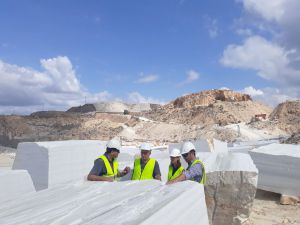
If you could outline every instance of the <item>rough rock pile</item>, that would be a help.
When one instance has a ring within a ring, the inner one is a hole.
[[[289,144],[300,144],[300,132],[296,133],[295,133],[291,135],[288,139],[284,141],[284,143]]]

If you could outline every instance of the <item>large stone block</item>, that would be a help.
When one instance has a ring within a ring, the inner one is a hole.
[[[288,195],[300,196],[300,145],[282,144],[270,144],[272,145],[263,146],[254,150],[249,152],[253,160],[259,171],[258,184],[258,188],[264,190],[278,193]]]
[[[30,176],[26,170],[0,170],[0,205],[4,204],[4,202],[18,198],[22,197],[26,194],[35,192],[35,188],[34,187]]]
[[[91,169],[93,165],[94,160],[102,154],[105,150],[105,146],[106,142],[96,141],[56,141],[52,142],[35,142],[19,143],[15,160],[13,165],[13,169],[24,169],[28,171],[33,181],[36,190],[41,190],[55,185],[84,179]]]
[[[208,211],[209,220],[211,225],[219,225],[240,224],[249,217],[256,191],[257,181],[257,176],[258,172],[250,156],[242,153],[197,153],[198,157],[204,161],[207,174],[207,179],[205,187],[206,202]]]
[[[4,205],[0,205],[0,224],[60,224],[82,224],[96,225],[100,224],[111,225],[127,224],[134,225],[151,225],[155,224],[160,225],[209,225],[208,220],[203,186],[194,182],[183,182],[172,185],[165,185],[159,181],[151,180],[146,181],[133,181],[108,183],[102,182],[86,182],[82,184],[75,184],[63,185],[41,191],[21,199],[9,202]]]

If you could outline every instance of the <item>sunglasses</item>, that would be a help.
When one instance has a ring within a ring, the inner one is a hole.
[[[119,153],[120,153],[120,150],[119,150],[115,148],[113,148],[112,151]]]
[[[148,151],[141,151],[141,154],[148,154],[150,152]]]
[[[185,158],[187,157],[189,153],[186,153],[182,154],[182,157]]]

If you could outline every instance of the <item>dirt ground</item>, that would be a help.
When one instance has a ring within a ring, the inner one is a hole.
[[[0,169],[10,169],[12,167],[15,156],[15,153],[0,153]]]
[[[261,190],[257,190],[257,191],[253,206],[252,211],[250,215],[250,220],[244,225],[283,225],[281,224],[290,225],[300,225],[300,202],[296,205],[282,205],[279,203],[280,199],[280,194],[265,191]]]

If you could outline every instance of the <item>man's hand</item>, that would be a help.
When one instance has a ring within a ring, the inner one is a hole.
[[[130,167],[125,167],[123,171],[120,173],[122,173],[122,177],[123,176],[129,173],[130,171]]]
[[[114,178],[112,177],[106,177],[106,180],[105,181],[109,182],[113,182],[114,180]]]

